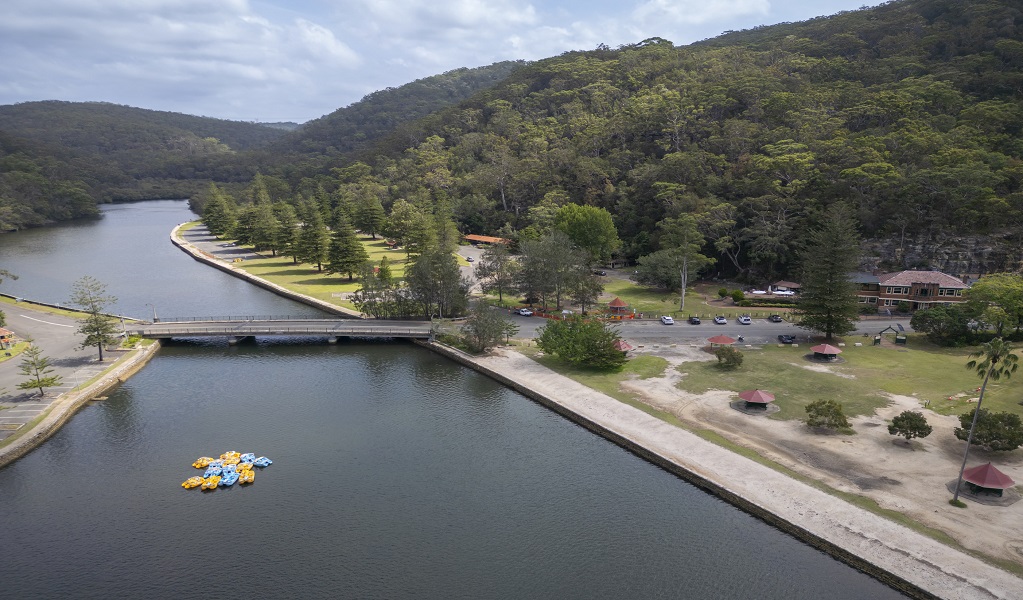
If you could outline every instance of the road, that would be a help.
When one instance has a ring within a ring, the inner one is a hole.
[[[651,319],[643,320],[626,320],[619,323],[619,330],[623,338],[661,342],[682,341],[686,342],[703,341],[712,336],[723,334],[733,338],[742,335],[745,343],[754,344],[777,343],[777,335],[782,334],[795,335],[798,343],[806,343],[812,333],[789,322],[772,323],[762,319],[754,319],[751,325],[740,325],[734,319],[723,325],[717,325],[708,319],[699,325],[691,325],[681,319],[673,325],[663,325],[659,320]],[[856,331],[844,337],[846,341],[860,341],[869,342],[873,335],[890,325],[897,328],[897,323],[901,324],[906,331],[912,331],[907,319],[891,321],[858,321]],[[535,331],[547,321],[542,318],[511,315],[511,319],[520,327],[517,337],[535,337]]]

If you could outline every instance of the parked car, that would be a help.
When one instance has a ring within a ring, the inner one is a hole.
[[[534,314],[532,310],[528,308],[520,308],[515,311],[517,315],[529,317],[533,315]]]
[[[472,257],[466,257],[467,262],[469,262],[471,263],[475,261],[476,260]]]
[[[779,315],[777,314],[773,314],[768,317],[768,321],[776,323],[780,323],[783,322],[783,318]]]
[[[715,324],[722,325],[727,324],[727,320],[724,316],[718,315],[713,318]]]
[[[605,276],[607,275],[606,271],[602,270],[594,270],[593,273],[594,275],[601,276]]]
[[[691,316],[688,320],[689,324],[693,325],[697,325],[701,324],[701,321],[699,317],[695,316]]]
[[[748,325],[752,323],[752,318],[748,315],[741,315],[743,316],[739,316],[737,320],[739,324]]]
[[[667,325],[673,325],[674,321],[672,317],[670,316],[665,315],[660,317],[662,324]]]
[[[780,343],[787,344],[792,344],[795,340],[795,335],[781,334],[777,336]]]

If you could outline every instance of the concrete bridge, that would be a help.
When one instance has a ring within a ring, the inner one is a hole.
[[[125,324],[127,334],[156,339],[207,337],[226,337],[230,343],[236,343],[244,338],[273,336],[280,337],[324,337],[335,343],[339,337],[431,338],[431,325],[429,321],[333,319],[314,319],[299,317],[217,317],[213,318],[176,318],[172,320],[162,319],[158,322]]]

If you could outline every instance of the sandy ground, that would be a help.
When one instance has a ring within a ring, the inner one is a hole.
[[[890,404],[871,416],[851,419],[856,436],[813,432],[800,422],[775,420],[761,416],[750,416],[729,408],[728,403],[738,398],[732,391],[712,391],[699,395],[682,392],[675,385],[684,378],[685,362],[714,359],[708,354],[692,347],[650,349],[643,352],[663,357],[671,364],[664,377],[626,382],[623,386],[651,405],[671,413],[694,427],[712,429],[725,437],[795,471],[841,490],[872,498],[882,507],[899,511],[928,526],[947,532],[966,548],[1023,565],[1023,500],[1008,507],[988,506],[968,501],[967,510],[951,508],[946,483],[957,477],[965,445],[953,436],[952,429],[958,425],[957,417],[939,415],[924,408],[915,397],[892,395]],[[887,433],[887,423],[904,410],[923,411],[934,430],[929,437],[906,442]],[[1023,449],[1008,453],[989,452],[973,447],[968,466],[991,462],[1017,482],[1023,483]],[[817,371],[829,372],[827,365],[805,365]]]

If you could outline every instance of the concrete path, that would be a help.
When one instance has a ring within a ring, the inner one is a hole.
[[[913,531],[709,442],[556,373],[516,352],[502,349],[491,356],[479,358],[462,355],[463,361],[469,361],[542,396],[588,421],[705,480],[726,496],[734,495],[749,503],[748,509],[769,514],[807,532],[809,536],[826,542],[939,598],[974,599],[1015,599],[1023,597],[1023,580],[1011,574]]]

